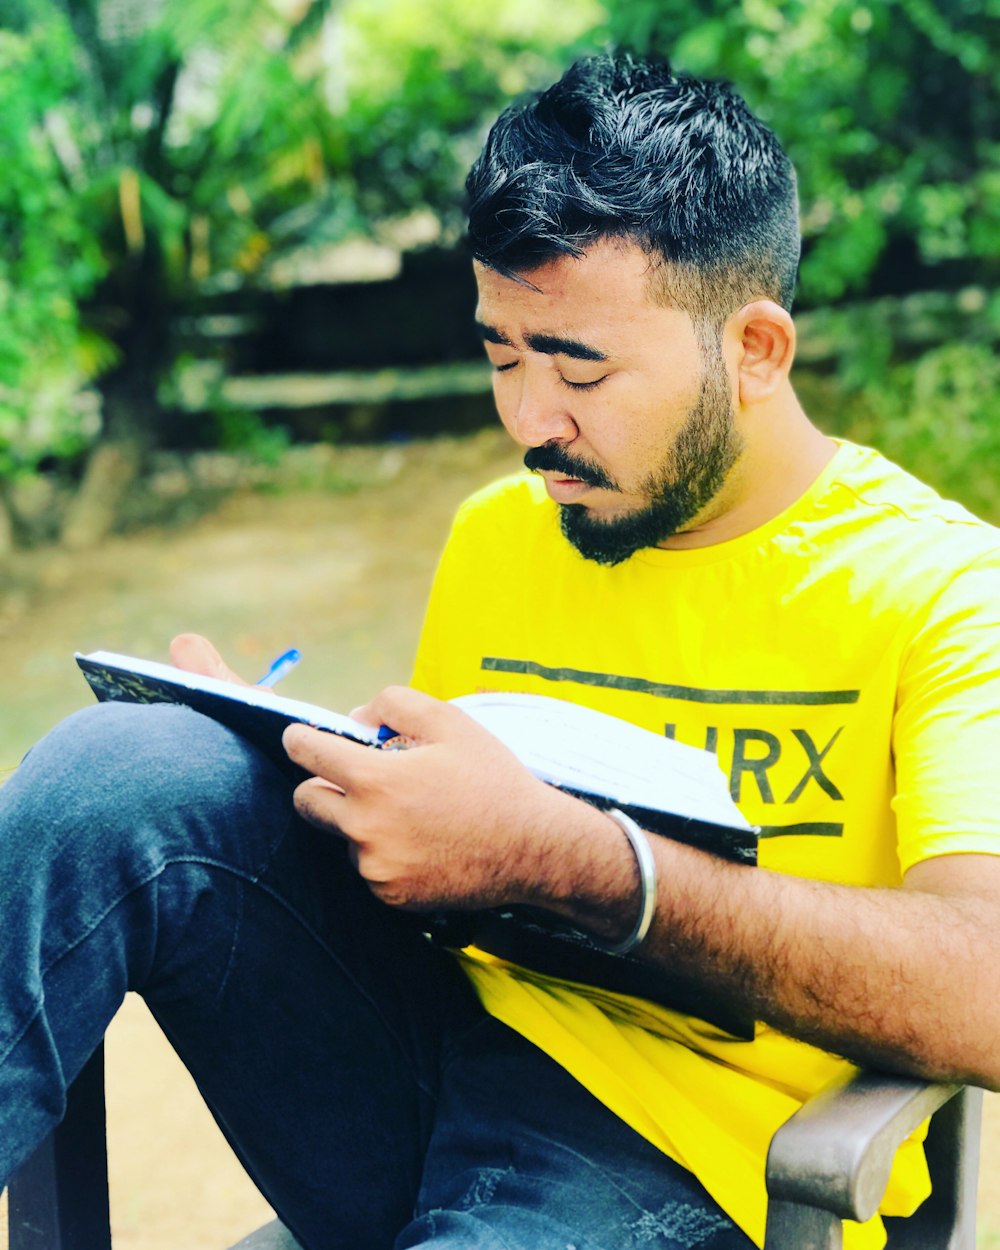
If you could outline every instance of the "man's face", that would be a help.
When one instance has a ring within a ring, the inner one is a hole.
[[[719,352],[701,346],[689,314],[654,302],[650,292],[650,258],[634,244],[605,240],[593,245],[582,258],[559,258],[522,275],[521,283],[476,263],[479,300],[476,316],[494,372],[493,392],[500,417],[513,439],[526,447],[525,464],[543,475],[549,495],[560,505],[563,533],[586,558],[615,565],[641,548],[669,544],[672,536],[717,513],[726,475],[739,456],[743,442],[735,427],[730,382]]]

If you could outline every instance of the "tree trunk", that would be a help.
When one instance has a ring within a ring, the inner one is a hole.
[[[13,552],[15,544],[13,524],[9,508],[1,490],[0,493],[0,566],[9,559]]]
[[[122,500],[138,475],[142,459],[140,447],[135,439],[100,442],[89,456],[81,484],[68,509],[61,532],[61,544],[71,550],[83,550],[98,545],[113,528],[118,517]]]
[[[157,240],[145,234],[124,265],[113,272],[95,300],[92,312],[96,321],[118,322],[122,327],[116,338],[122,364],[101,380],[103,404],[103,435],[87,460],[81,484],[68,509],[61,532],[62,545],[77,551],[99,544],[116,525],[123,500],[142,470],[149,451],[161,437],[163,416],[158,402],[157,383],[169,354],[169,302],[166,291],[161,251]]]
[[[67,510],[61,533],[61,543],[72,551],[95,547],[112,531],[119,516],[122,502],[141,471],[160,416],[154,382],[155,370],[148,363],[152,355],[141,340],[130,344],[124,365],[105,379],[103,385],[104,436],[89,454],[80,485]]]

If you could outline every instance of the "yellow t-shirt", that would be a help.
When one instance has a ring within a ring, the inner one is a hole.
[[[440,699],[484,689],[542,693],[582,703],[716,753],[743,814],[762,830],[758,861],[768,869],[853,885],[897,885],[908,867],[930,856],[967,852],[1000,853],[1000,813],[993,780],[1000,737],[1000,534],[869,450],[844,442],[814,484],[793,506],[754,532],[711,547],[679,551],[648,548],[613,569],[582,559],[560,534],[557,510],[536,478],[518,474],[477,493],[460,510],[436,577],[412,681]],[[470,951],[461,958],[487,1009],[550,1054],[620,1117],[691,1171],[759,1245],[767,1216],[763,1166],[770,1137],[802,1100],[845,1068],[845,1062],[759,1024],[753,1042],[737,1040],[698,1020],[638,1000],[558,982]],[[920,1147],[910,1143],[900,1153],[884,1212],[906,1214],[927,1194]],[[845,1230],[848,1250],[871,1250],[885,1241],[877,1219]]]

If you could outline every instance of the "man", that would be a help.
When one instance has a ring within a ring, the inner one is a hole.
[[[744,1248],[763,1239],[763,1157],[773,1128],[847,1060],[1000,1086],[1000,1010],[991,972],[1000,953],[1000,822],[988,782],[997,737],[1000,544],[994,532],[867,450],[828,440],[806,420],[788,380],[795,342],[789,307],[798,254],[794,174],[775,140],[728,88],[674,77],[666,67],[600,57],[577,65],[535,102],[500,118],[468,180],[478,311],[500,417],[537,475],[501,482],[465,504],[440,563],[411,689],[384,690],[360,714],[409,738],[410,750],[379,754],[297,725],[284,738],[289,757],[312,775],[295,790],[242,741],[185,709],[106,706],[74,717],[35,750],[2,793],[3,911],[0,1178],[59,1116],[64,1086],[97,1043],[126,988],[141,989],[254,1178],[306,1247]],[[762,829],[760,869],[745,868],[637,830],[533,778],[503,746],[442,699],[477,688],[544,692],[597,707],[717,753],[744,814]],[[759,1020],[752,1042],[656,1004],[535,975],[473,951],[453,956],[422,939],[420,912],[529,902],[729,996]],[[172,653],[182,667],[231,676],[205,640],[182,635]],[[914,1147],[896,1172],[891,1211],[905,1211],[923,1196]],[[881,1245],[878,1226],[851,1229],[853,1246]]]

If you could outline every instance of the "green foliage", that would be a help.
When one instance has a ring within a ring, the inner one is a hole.
[[[84,380],[100,380],[106,430],[147,442],[158,439],[159,387],[175,356],[174,314],[209,284],[231,286],[265,277],[271,261],[295,246],[370,228],[372,220],[430,205],[456,214],[464,171],[489,120],[508,97],[556,73],[566,44],[602,16],[597,0],[567,0],[556,15],[543,14],[527,0],[510,0],[496,12],[450,0],[342,0],[303,0],[295,5],[244,0],[7,0],[0,42],[0,102],[5,120],[1,141],[0,222],[12,244],[0,263],[0,477],[45,455],[73,453],[95,431],[96,404],[78,399]]]
[[[77,302],[91,292],[105,270],[103,256],[76,213],[73,173],[59,159],[58,147],[64,135],[56,116],[59,103],[78,88],[80,75],[68,22],[57,17],[43,30],[0,30],[0,170],[0,221],[4,243],[0,251],[0,478],[29,469],[46,454],[71,454],[92,434],[95,416],[93,396],[80,395],[81,384],[101,367],[103,348],[82,333]]]
[[[337,227],[367,225],[428,206],[456,231],[460,222],[464,177],[498,111],[514,98],[553,79],[582,44],[580,39],[604,16],[598,0],[565,0],[557,6],[540,6],[533,0],[507,0],[486,6],[455,0],[343,0],[338,16],[330,97],[334,118],[328,154],[338,201]]]
[[[882,293],[976,284],[991,289],[1000,280],[1000,156],[995,103],[1000,82],[1000,5],[990,0],[607,0],[608,18],[601,33],[618,45],[664,54],[681,70],[731,79],[781,138],[798,171],[803,212],[803,256],[799,301],[807,307]],[[840,404],[833,429],[878,447],[941,491],[995,521],[1000,521],[1000,492],[995,467],[1000,461],[1000,370],[995,353],[998,313],[995,300],[980,315],[981,338],[937,346],[916,359],[908,358],[905,337],[896,338],[878,304],[850,303],[850,327],[840,348],[833,387]]]
[[[91,0],[8,0],[0,40],[0,168],[0,217],[5,245],[0,261],[0,478],[43,457],[73,452],[96,430],[98,408],[78,397],[82,381],[103,375],[105,421],[121,433],[155,434],[157,384],[175,350],[171,334],[174,312],[214,274],[251,274],[267,260],[275,221],[314,192],[325,176],[320,153],[329,116],[320,88],[321,69],[302,53],[305,37],[330,10],[330,0],[311,0],[287,18],[262,0]]]
[[[605,35],[623,46],[666,54],[678,68],[732,79],[763,118],[774,126],[799,170],[805,245],[801,289],[805,304],[819,304],[868,289],[874,281],[890,290],[913,280],[906,272],[921,267],[923,286],[939,285],[934,273],[961,262],[959,277],[996,280],[1000,270],[1000,142],[997,138],[995,102],[1000,81],[1000,7],[993,0],[741,0],[609,0]]]
[[[957,499],[978,515],[1000,525],[1000,485],[995,468],[1000,461],[1000,426],[996,419],[997,398],[1000,393],[1000,361],[988,343],[955,341],[930,350],[915,359],[898,363],[884,362],[867,377],[862,367],[850,379],[828,379],[825,386],[807,372],[800,379],[800,392],[808,408],[828,431],[876,447],[947,497]]]
[[[0,45],[0,231],[0,478],[83,446],[98,427],[97,384],[103,390],[105,426],[141,424],[153,440],[162,414],[158,388],[177,358],[176,315],[207,290],[266,280],[271,263],[299,244],[376,231],[383,220],[430,208],[457,234],[464,173],[494,115],[510,98],[550,80],[574,54],[607,43],[665,52],[680,68],[732,78],[781,136],[799,169],[804,213],[803,303],[818,305],[882,289],[995,282],[1000,271],[1000,145],[995,134],[999,0],[569,0],[545,7],[532,0],[499,0],[488,6],[444,0],[5,0]],[[844,357],[842,380],[849,393],[877,407],[873,379],[887,376],[909,399],[897,413],[894,388],[884,391],[893,422],[917,406],[936,427],[946,408],[983,455],[989,448],[981,415],[997,382],[983,347],[900,366],[897,345],[873,322]],[[216,425],[221,440],[265,449],[259,432],[227,413]]]
[[[220,405],[213,411],[213,417],[218,433],[218,445],[224,451],[245,453],[256,463],[275,468],[281,462],[290,445],[291,437],[287,427],[265,423],[259,414],[250,411]]]

